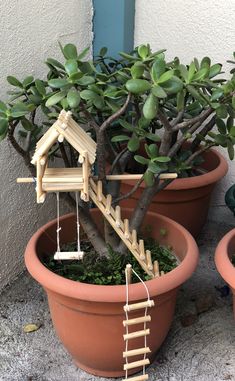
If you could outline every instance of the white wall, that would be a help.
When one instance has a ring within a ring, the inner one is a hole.
[[[75,43],[80,49],[92,45],[92,0],[69,0],[65,1],[55,0],[1,0],[0,13],[0,39],[1,43],[0,54],[1,71],[0,86],[0,99],[5,100],[6,92],[9,88],[5,79],[9,74],[22,78],[31,74],[37,77],[43,76],[46,72],[46,68],[43,63],[47,57],[60,57],[60,52],[58,48],[58,39],[64,44],[68,42]],[[39,226],[55,216],[55,198],[51,197],[47,199],[45,205],[41,206],[36,205],[34,191],[32,186],[16,185],[15,178],[29,175],[22,160],[6,142],[1,142],[0,147],[0,240],[1,244],[0,251],[0,289],[16,277],[24,269],[23,260],[24,249],[30,236]]]
[[[149,42],[154,51],[163,48],[167,49],[167,58],[171,59],[177,55],[184,63],[189,63],[195,56],[200,59],[205,56],[210,56],[212,61],[223,63],[226,70],[228,70],[232,67],[225,61],[232,58],[232,54],[235,49],[235,0],[229,0],[224,1],[218,0],[147,0],[136,0],[135,33],[135,45]],[[217,206],[224,205],[224,193],[231,183],[235,183],[235,164],[230,162],[230,172],[217,188],[212,202],[212,206]],[[214,218],[221,218],[221,210],[212,211]]]

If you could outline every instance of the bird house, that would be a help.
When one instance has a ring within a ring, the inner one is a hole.
[[[41,138],[36,145],[36,149],[31,162],[36,166],[36,179],[37,203],[43,203],[47,192],[64,192],[77,191],[81,192],[81,198],[85,201],[89,201],[88,185],[89,187],[89,178],[91,171],[91,167],[96,158],[96,143],[73,119],[70,112],[62,110],[57,120],[47,131]],[[61,143],[64,139],[79,153],[79,162],[82,167],[70,168],[47,168],[49,150],[57,141]]]

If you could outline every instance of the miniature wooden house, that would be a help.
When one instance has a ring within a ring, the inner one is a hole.
[[[89,195],[88,190],[91,167],[96,158],[96,144],[90,136],[72,119],[71,112],[67,112],[62,110],[57,121],[52,125],[37,143],[35,152],[32,159],[32,164],[36,165],[37,171],[36,179],[37,201],[39,203],[43,203],[47,192],[60,192],[81,191],[81,198],[85,201],[89,201]],[[47,165],[49,151],[56,141],[62,142],[65,138],[69,144],[79,153],[79,162],[82,167],[70,168],[48,168]]]

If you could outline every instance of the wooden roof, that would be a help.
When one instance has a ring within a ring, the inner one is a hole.
[[[93,164],[96,158],[96,144],[94,140],[73,120],[71,112],[67,112],[64,110],[62,110],[56,122],[51,126],[37,143],[36,145],[36,149],[31,162],[35,165],[39,158],[48,153],[49,150],[58,139],[59,136],[61,135],[68,141],[79,154],[83,156],[85,151],[88,153],[88,157],[90,164]]]

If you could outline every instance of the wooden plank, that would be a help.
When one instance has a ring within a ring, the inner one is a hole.
[[[115,175],[108,175],[107,174],[106,179],[110,181],[123,180],[138,180],[142,178],[143,176],[143,174],[122,174],[118,175],[119,174]],[[175,173],[164,173],[159,175],[159,179],[163,180],[164,179],[174,179],[178,177],[179,176]]]
[[[37,148],[33,157],[31,161],[32,164],[36,164],[37,160],[42,156],[48,152],[49,150],[57,140],[57,139],[59,135],[58,131],[55,129],[51,129],[51,130],[50,134],[45,142],[39,147],[41,148]]]
[[[147,358],[145,359],[129,363],[124,365],[124,370],[128,370],[139,367],[143,366],[148,365],[150,364],[150,360]]]
[[[144,348],[140,348],[136,349],[123,352],[123,358],[130,357],[138,355],[146,354],[151,352],[150,348],[148,347],[142,347]]]
[[[146,374],[144,375],[136,376],[129,378],[122,379],[122,381],[147,381],[148,379],[148,375]]]
[[[60,177],[60,176],[67,177],[65,176],[72,177],[77,177],[75,176],[81,177],[82,175],[82,168],[78,167],[79,168],[46,168],[44,175],[44,177],[50,176],[49,177],[54,175]]]
[[[146,330],[142,330],[133,332],[126,334],[123,335],[125,341],[127,340],[136,338],[146,336],[150,334],[150,329],[144,329]]]
[[[143,317],[136,318],[125,320],[123,322],[124,327],[132,325],[144,323],[152,321],[151,320],[151,316],[149,315],[145,315],[147,316],[141,316]]]
[[[57,192],[55,191],[62,192],[66,192],[81,191],[83,188],[83,184],[81,183],[69,183],[65,184],[57,183],[43,183],[43,191],[50,192]]]
[[[43,179],[43,183],[64,183],[62,184],[71,183],[83,183],[83,177],[69,177],[65,176],[55,177],[44,176]]]
[[[56,252],[54,255],[54,259],[57,260],[79,260],[83,259],[84,254],[85,253],[81,251],[77,252],[79,251],[75,252]]]
[[[82,127],[77,124],[78,123],[71,119],[68,124],[69,126],[76,135],[80,138],[82,142],[85,142],[85,148],[86,146],[90,148],[94,151],[95,154],[97,148],[97,144],[96,143],[86,131],[84,131]]]
[[[148,301],[136,303],[132,304],[126,305],[122,308],[124,308],[124,311],[130,312],[131,311],[141,309],[152,307],[154,306],[154,301],[152,300],[146,300]]]

